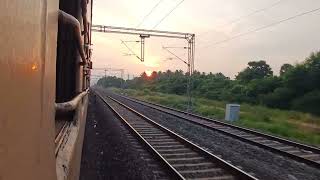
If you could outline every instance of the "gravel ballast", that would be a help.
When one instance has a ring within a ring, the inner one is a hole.
[[[298,162],[286,157],[281,156],[252,145],[245,143],[222,134],[194,124],[178,118],[141,105],[121,98],[121,101],[149,117],[159,123],[185,137],[197,144],[205,148],[214,154],[219,156],[226,160],[231,162],[232,164],[241,168],[245,171],[254,174],[256,178],[269,180],[270,179],[284,179],[282,180],[292,179],[315,180],[320,178],[320,170]],[[119,96],[112,96],[115,97],[119,100]],[[104,93],[108,93],[106,90]]]
[[[140,143],[114,115],[106,105],[98,98],[95,99],[92,94],[90,94],[85,135],[82,154],[81,167],[80,180],[109,180],[116,179],[114,180],[131,179],[143,180],[158,179],[167,179],[163,172],[165,171],[161,167],[148,151],[144,150]]]

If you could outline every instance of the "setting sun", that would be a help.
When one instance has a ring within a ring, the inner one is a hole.
[[[150,70],[146,70],[145,72],[148,77],[150,77],[152,75],[152,71]]]
[[[151,68],[159,67],[160,65],[159,61],[159,57],[153,56],[147,56],[145,62],[144,60],[143,65],[150,68],[153,67]]]

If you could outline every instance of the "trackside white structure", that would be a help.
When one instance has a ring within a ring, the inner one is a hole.
[[[225,120],[230,121],[235,121],[239,120],[240,105],[238,104],[227,104],[226,107],[225,116]]]

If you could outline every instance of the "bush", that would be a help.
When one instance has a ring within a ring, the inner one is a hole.
[[[270,93],[266,95],[262,95],[261,97],[262,101],[263,104],[269,107],[276,108],[284,109],[288,109],[290,107],[290,103],[295,94],[295,93],[292,89],[286,88],[278,88],[272,93]]]
[[[255,98],[262,94],[267,94],[274,91],[277,87],[279,87],[281,83],[279,78],[277,77],[268,77],[261,79],[257,79],[253,80],[247,85],[248,87],[248,96],[251,97]]]
[[[319,106],[320,102],[320,91],[318,90],[316,90],[308,93],[301,97],[296,99],[292,102],[292,109],[299,110],[299,111],[308,112],[313,114],[320,115],[320,110]]]

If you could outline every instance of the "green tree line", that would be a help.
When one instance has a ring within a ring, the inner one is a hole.
[[[221,73],[203,73],[196,71],[192,76],[192,92],[193,96],[236,103],[246,103],[263,105],[269,107],[282,109],[295,110],[320,115],[320,52],[313,53],[303,62],[295,65],[287,64],[283,64],[281,68],[278,76],[274,74],[270,66],[264,61],[255,61],[249,62],[247,67],[236,75],[236,79],[232,80]],[[172,71],[168,70],[164,72],[153,72],[151,76],[147,76],[145,72],[138,77],[131,80],[124,81],[123,79],[112,77],[103,78],[98,81],[98,85],[106,87],[119,87],[155,91],[165,93],[182,95],[186,94],[188,80],[189,76],[181,70]]]

